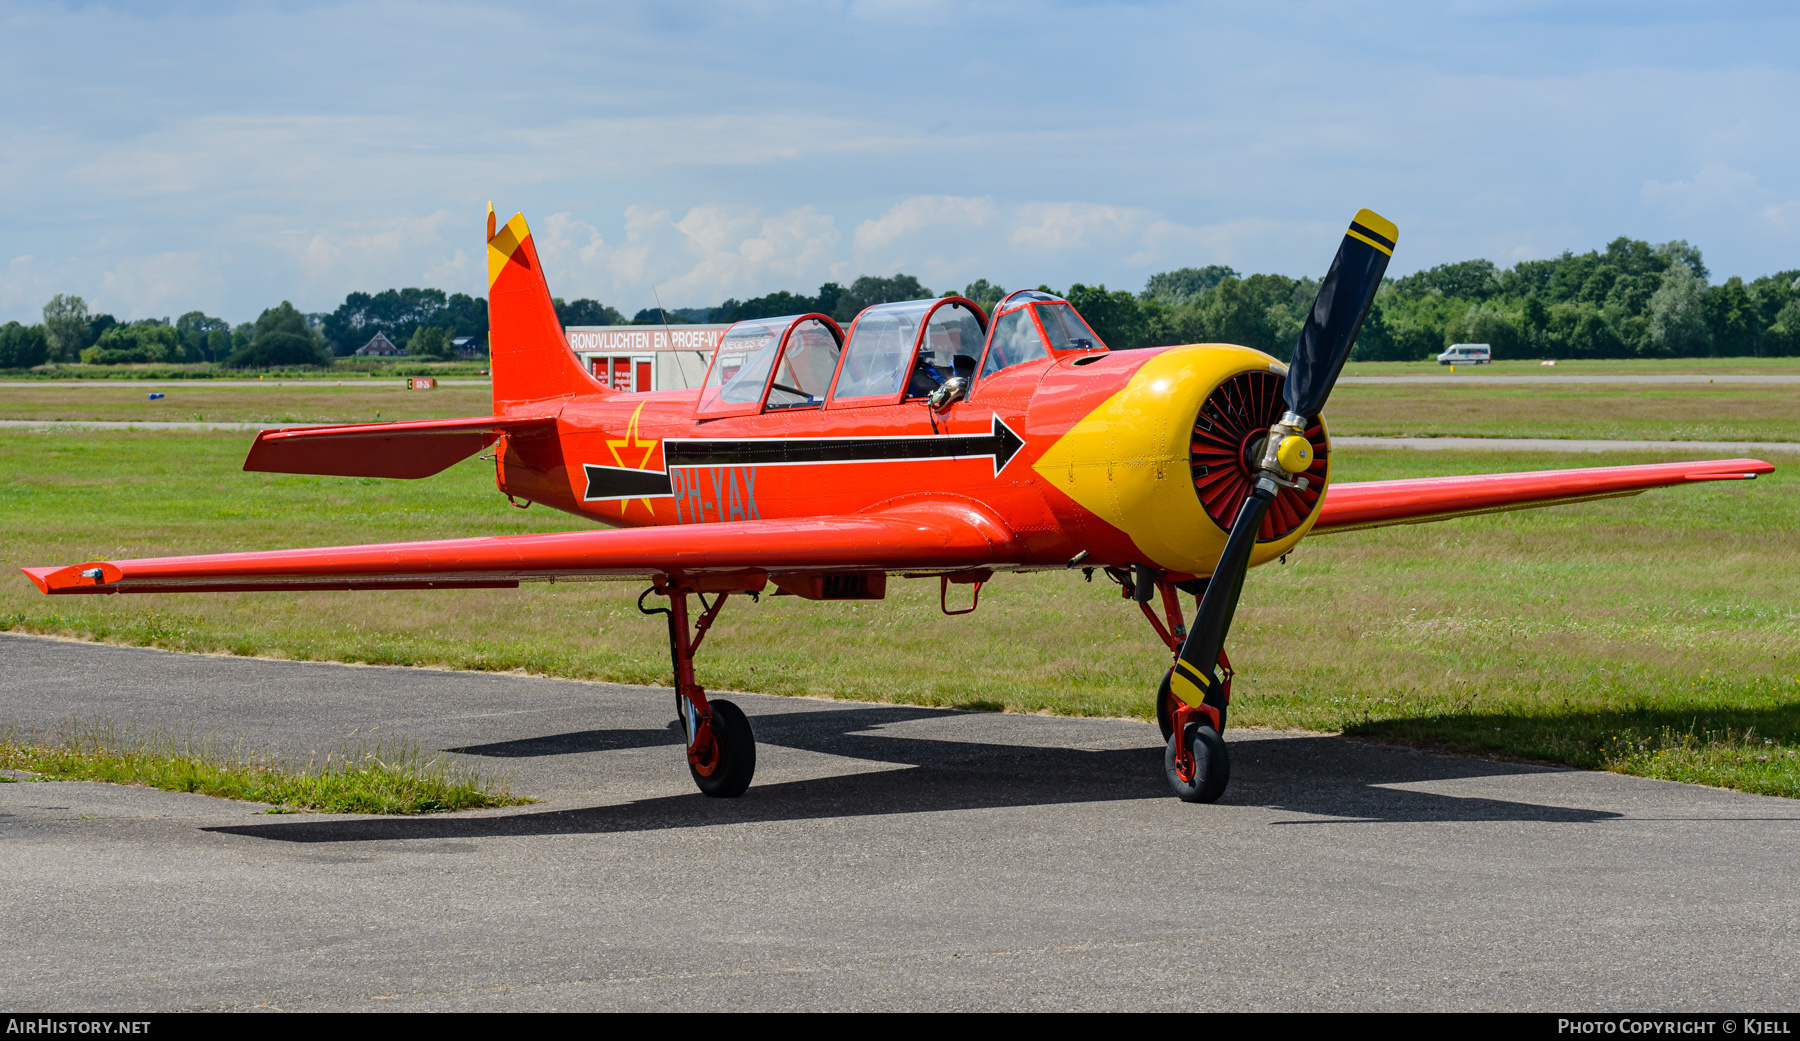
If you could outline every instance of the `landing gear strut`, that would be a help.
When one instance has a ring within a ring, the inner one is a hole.
[[[1172,668],[1163,674],[1156,696],[1157,721],[1165,742],[1165,775],[1177,797],[1190,802],[1213,802],[1222,795],[1230,780],[1229,754],[1221,735],[1225,728],[1231,691],[1232,671],[1229,659],[1221,648],[1218,659],[1219,682],[1200,705],[1192,707],[1173,695],[1171,687]],[[1140,566],[1136,576],[1118,569],[1108,569],[1121,586],[1123,597],[1135,600],[1156,633],[1169,647],[1172,654],[1178,654],[1187,635],[1176,584],[1151,574]],[[1153,590],[1160,593],[1166,621],[1159,619],[1148,601]]]
[[[638,600],[640,612],[667,615],[670,648],[676,688],[676,711],[685,739],[690,772],[703,795],[730,799],[741,795],[751,783],[755,767],[755,738],[747,717],[734,703],[726,700],[709,700],[695,678],[693,657],[731,593],[719,592],[710,606],[702,593],[673,579],[646,590]],[[689,637],[688,594],[697,597],[703,610]],[[644,608],[643,600],[653,593],[662,593],[670,598],[669,608]]]

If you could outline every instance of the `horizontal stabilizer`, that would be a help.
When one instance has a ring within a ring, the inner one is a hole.
[[[1648,489],[1697,481],[1744,480],[1775,471],[1772,465],[1754,458],[1655,464],[1330,484],[1312,535],[1549,506],[1637,494]]]
[[[555,417],[508,418],[492,416],[477,418],[294,428],[262,431],[256,439],[244,464],[244,471],[414,479],[435,475],[493,443],[502,434],[553,433]]]

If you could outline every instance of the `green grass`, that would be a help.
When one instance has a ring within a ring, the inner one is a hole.
[[[298,368],[232,369],[213,363],[158,363],[111,365],[65,364],[40,366],[30,369],[0,369],[6,380],[174,380],[245,379],[334,380],[349,378],[390,378],[419,375],[446,377],[475,377],[488,372],[489,362],[485,359],[436,362],[419,359],[394,359],[345,357],[336,359],[329,368],[304,367]]]
[[[444,386],[428,391],[412,391],[403,386],[371,386],[365,381],[348,380],[328,382],[277,381],[266,386],[232,387],[200,383],[159,388],[164,397],[151,401],[143,388],[108,381],[79,386],[47,386],[28,383],[0,383],[0,419],[9,420],[248,423],[310,424],[315,423],[393,421],[484,416],[492,413],[491,392],[487,386]]]
[[[511,793],[505,782],[492,780],[471,769],[451,765],[442,755],[426,755],[415,745],[345,741],[339,748],[296,769],[210,734],[181,737],[160,733],[139,734],[103,721],[66,724],[53,734],[0,730],[0,769],[24,771],[42,780],[103,781],[271,804],[271,813],[305,810],[335,813],[413,814],[514,805],[534,801]]]
[[[1514,375],[1669,374],[1777,374],[1800,375],[1800,357],[1736,357],[1730,358],[1609,359],[1562,359],[1553,367],[1542,366],[1539,359],[1501,360],[1489,364],[1456,366],[1456,376]],[[1449,375],[1450,367],[1428,360],[1416,362],[1351,362],[1344,368],[1345,375],[1380,376],[1416,375]]]
[[[1622,385],[1615,384],[1487,385],[1472,383],[1456,385],[1347,384],[1334,391],[1327,416],[1331,432],[1338,435],[1426,437],[1449,436],[1667,440],[1800,441],[1800,384]]]
[[[1309,539],[1283,564],[1252,572],[1229,646],[1237,671],[1233,725],[1341,731],[1381,740],[1595,767],[1794,796],[1792,759],[1800,733],[1800,482],[1789,467],[1756,482],[1686,486],[1626,499]],[[1149,718],[1154,683],[1168,660],[1131,603],[1075,572],[997,576],[974,616],[940,616],[935,582],[891,580],[887,602],[821,604],[786,597],[731,603],[708,639],[698,667],[708,688],[1033,712]],[[241,473],[241,435],[97,434],[0,437],[0,557],[14,564],[66,564],[97,558],[569,529],[585,522],[540,508],[513,510],[493,489],[491,464],[471,460],[417,483]],[[500,590],[43,597],[20,576],[0,584],[0,627],[181,650],[526,672],[644,684],[667,684],[669,666],[660,621],[636,613],[637,584],[564,583]],[[1490,452],[1341,451],[1333,462],[1341,481],[1564,467],[1568,458]],[[1649,462],[1676,456],[1608,453],[1593,463]]]

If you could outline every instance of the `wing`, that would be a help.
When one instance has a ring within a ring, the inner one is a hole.
[[[365,477],[418,478],[432,476],[492,443],[503,433],[516,436],[554,432],[554,416],[515,418],[492,416],[477,418],[294,428],[261,431],[246,458],[244,470],[251,471]]]
[[[1773,465],[1754,459],[1719,460],[1335,484],[1329,485],[1313,535],[1557,505],[1638,494],[1647,489],[1697,481],[1746,480],[1774,471]]]
[[[1022,562],[1024,548],[996,515],[970,503],[924,502],[866,515],[586,531],[115,561],[94,561],[65,568],[22,568],[42,592],[54,594],[204,591],[323,590],[516,587],[521,581],[686,574],[846,570],[954,569]]]

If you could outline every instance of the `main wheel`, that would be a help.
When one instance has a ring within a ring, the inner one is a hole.
[[[733,702],[712,699],[709,703],[712,715],[711,728],[718,747],[717,764],[710,774],[704,775],[690,763],[690,771],[701,792],[710,797],[733,798],[742,794],[750,784],[755,770],[755,738],[747,717]]]
[[[1229,753],[1224,742],[1211,727],[1198,723],[1189,723],[1186,736],[1194,765],[1193,776],[1184,777],[1177,763],[1178,738],[1171,736],[1165,751],[1165,775],[1175,794],[1183,801],[1209,803],[1216,801],[1228,786],[1230,775]]]

